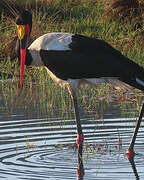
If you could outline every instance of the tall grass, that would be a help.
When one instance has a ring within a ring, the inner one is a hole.
[[[68,32],[75,33],[97,38],[102,39],[108,42],[117,49],[121,51],[125,55],[129,57],[143,66],[143,62],[142,60],[144,55],[143,46],[144,42],[143,29],[135,29],[135,22],[127,23],[127,20],[121,21],[116,21],[111,19],[107,19],[104,14],[105,10],[103,4],[98,1],[93,1],[81,0],[77,1],[67,0],[57,0],[53,1],[49,0],[39,1],[23,1],[20,3],[17,1],[8,1],[13,2],[13,6],[18,9],[17,12],[26,7],[32,11],[33,17],[33,28],[29,44],[38,37],[43,34],[49,32]],[[4,13],[1,19],[0,28],[0,36],[1,40],[0,47],[0,61],[7,59],[8,55],[12,59],[16,57],[15,49],[16,45],[17,35],[14,19],[7,14],[9,13]],[[143,21],[142,24],[143,27]]]
[[[71,111],[72,105],[70,98],[66,90],[61,89],[51,81],[44,69],[36,69],[26,70],[25,75],[25,80],[23,89],[19,88],[19,82],[17,77],[19,74],[19,65],[15,51],[17,36],[14,13],[15,15],[22,9],[26,8],[32,11],[33,21],[33,27],[29,44],[42,34],[49,32],[68,32],[86,35],[87,36],[102,39],[108,42],[114,47],[122,52],[122,53],[138,63],[142,66],[144,66],[143,58],[144,56],[144,51],[143,47],[144,41],[143,31],[138,30],[134,28],[135,24],[131,23],[128,24],[126,20],[122,21],[114,20],[105,17],[105,9],[101,1],[93,0],[95,1],[81,0],[42,0],[44,1],[34,0],[24,1],[8,0],[15,13],[10,11],[9,7],[5,6],[6,11],[3,10],[0,23],[0,36],[1,40],[0,45],[0,72],[6,72],[9,74],[14,74],[14,83],[2,83],[1,90],[3,94],[0,105],[3,101],[7,106],[8,111],[14,111],[15,107],[24,107],[29,113],[32,107],[37,109],[38,104],[41,107],[38,113],[41,114],[44,112],[51,113],[55,115],[59,113],[59,109],[63,109],[63,117],[67,117],[72,116],[73,112]],[[84,111],[96,111],[97,106],[101,106],[102,112],[105,105],[107,104],[102,102],[108,102],[111,98],[106,94],[114,94],[113,89],[105,85],[97,87],[97,91],[93,88],[85,89],[81,94],[80,99],[79,97],[80,104],[85,104]],[[57,107],[58,111],[54,111],[55,107]],[[101,103],[97,105],[100,99]],[[121,93],[118,97],[122,97]],[[10,98],[12,102],[8,102]],[[39,85],[34,85],[34,82]],[[95,113],[96,117],[97,113]]]

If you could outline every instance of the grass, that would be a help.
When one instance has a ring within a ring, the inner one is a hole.
[[[141,64],[142,62],[141,60],[144,54],[142,46],[144,42],[144,39],[141,33],[144,33],[134,29],[134,23],[128,24],[126,19],[125,21],[121,22],[109,19],[104,16],[105,10],[101,2],[94,0],[95,1],[81,0],[77,1],[67,0],[63,0],[49,1],[51,0],[42,2],[46,4],[43,7],[38,4],[39,1],[31,1],[34,3],[33,6],[27,5],[29,1],[23,1],[23,4],[16,3],[18,1],[14,1],[16,5],[15,6],[19,9],[24,6],[24,2],[25,2],[25,6],[32,10],[33,14],[33,28],[30,43],[35,39],[41,35],[48,32],[68,32],[75,33],[97,38],[102,39],[108,42],[113,46],[118,49],[124,54],[133,59],[137,62]],[[9,49],[9,53],[4,53],[9,55],[11,58],[15,56],[14,49],[16,41],[16,28],[14,23],[14,19],[13,19],[8,16],[2,16],[1,22],[1,26],[0,32],[3,42],[0,46],[3,53],[5,49]],[[1,53],[1,60],[7,58]],[[38,9],[38,5],[40,6]]]
[[[16,1],[9,0],[11,7],[17,12],[22,8],[28,7],[27,8],[32,11],[33,19],[33,27],[29,44],[38,37],[43,34],[49,32],[68,32],[80,34],[105,40],[114,47],[139,64],[144,67],[144,63],[143,59],[144,55],[144,51],[143,46],[144,42],[143,29],[135,29],[135,23],[128,23],[128,17],[122,21],[116,20],[105,16],[105,8],[103,5],[102,1],[92,0],[94,1],[86,0],[60,0],[28,1]],[[29,106],[25,106],[25,110],[30,111],[29,107],[33,104],[34,109],[38,104],[41,106],[39,114],[43,113],[43,111],[52,113],[52,115],[57,114],[60,109],[63,109],[63,117],[67,117],[71,116],[72,103],[71,102],[70,97],[66,91],[60,88],[52,82],[43,68],[26,70],[25,73],[25,80],[22,90],[19,86],[19,63],[15,51],[17,36],[13,13],[8,8],[4,8],[7,10],[2,12],[0,23],[0,36],[1,40],[0,45],[0,72],[3,72],[14,75],[14,82],[10,83],[6,81],[2,83],[1,90],[4,94],[3,98],[1,98],[1,102],[3,101],[7,102],[10,97],[12,102],[6,103],[8,111],[13,111],[16,106],[22,107],[24,102],[31,105]],[[85,89],[81,94],[79,101],[85,105],[89,111],[97,108],[97,103],[101,98],[101,102],[100,106],[104,107],[105,102],[109,103],[110,97],[115,92],[109,86],[104,84],[99,86],[97,91],[93,88]],[[128,100],[128,96],[121,93],[116,100],[123,103],[122,96]],[[138,96],[134,95],[132,99],[136,100]],[[33,86],[35,81],[38,85],[37,87]],[[57,106],[58,111],[53,110]],[[2,77],[3,79],[7,79],[7,77]],[[110,96],[106,96],[108,92]],[[22,97],[26,97],[23,100]]]

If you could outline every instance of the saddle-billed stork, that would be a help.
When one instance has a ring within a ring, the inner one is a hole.
[[[54,81],[55,81],[61,86],[66,86],[70,93],[73,100],[76,119],[77,131],[77,145],[79,146],[83,144],[84,138],[80,121],[76,93],[76,91],[82,83],[88,83],[95,84],[105,82],[117,84],[120,82],[122,82],[140,90],[144,91],[144,69],[140,66],[123,55],[119,51],[115,49],[105,41],[80,35],[68,33],[48,33],[41,36],[37,39],[26,49],[26,45],[27,39],[31,32],[32,26],[32,16],[31,12],[25,10],[19,14],[16,19],[16,22],[20,46],[21,62],[21,66],[20,83],[22,86],[22,82],[24,70],[24,65],[31,66],[46,66],[48,73]],[[132,142],[129,147],[127,153],[134,155],[134,145],[137,133],[140,126],[141,118],[138,123],[134,133]]]

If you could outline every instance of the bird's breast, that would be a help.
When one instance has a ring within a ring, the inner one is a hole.
[[[44,64],[40,56],[40,51],[34,50],[29,49],[29,51],[31,55],[32,59],[31,66],[43,66]]]

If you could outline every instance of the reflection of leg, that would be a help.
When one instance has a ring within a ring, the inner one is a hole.
[[[84,174],[83,160],[82,155],[83,146],[81,144],[78,148],[78,163],[77,174],[78,180],[83,180]]]
[[[139,180],[139,176],[135,165],[134,158],[132,156],[129,160],[129,161],[131,165],[135,176],[136,176],[136,180]]]
[[[84,138],[84,136],[82,130],[80,119],[78,107],[76,93],[74,89],[69,85],[68,84],[68,89],[71,95],[73,101],[75,114],[77,129],[77,144],[78,146],[83,144]]]
[[[142,120],[142,118],[144,111],[144,104],[143,104],[139,118],[137,122],[137,124],[133,135],[128,149],[127,152],[128,155],[132,155],[133,156],[135,154],[134,150],[134,146],[137,134]]]

